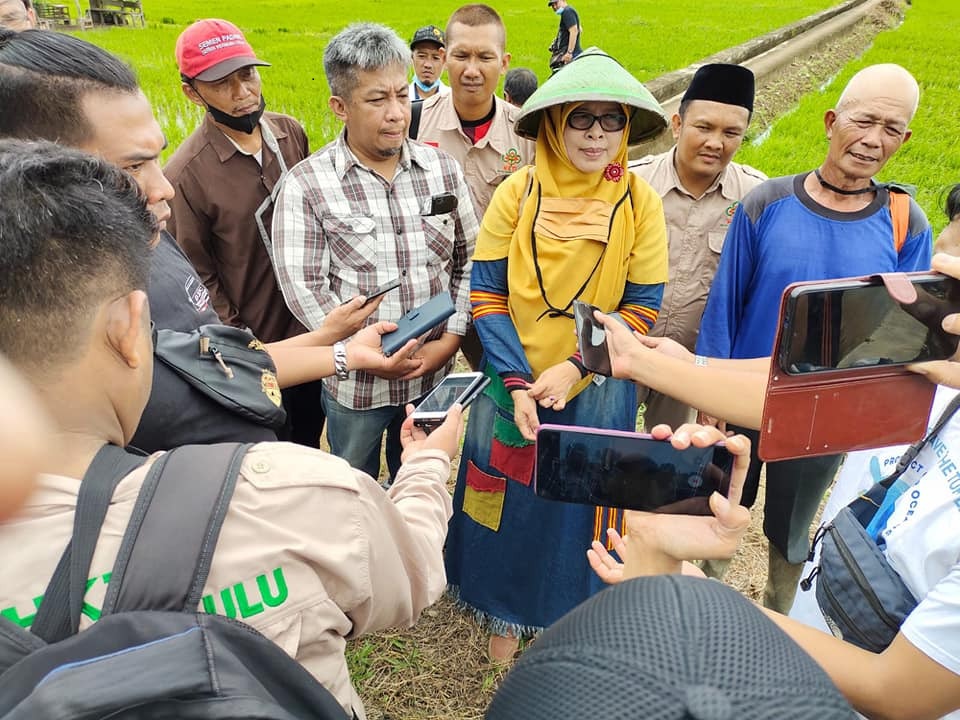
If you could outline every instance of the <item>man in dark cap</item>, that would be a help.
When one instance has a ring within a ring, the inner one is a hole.
[[[414,76],[410,85],[409,96],[411,100],[422,100],[438,94],[446,94],[450,90],[440,79],[444,67],[445,55],[445,39],[443,31],[433,25],[429,25],[420,28],[415,32],[410,44],[413,60]]]
[[[284,173],[309,155],[308,139],[300,123],[290,116],[266,112],[258,66],[270,66],[256,55],[239,28],[224,19],[207,19],[194,22],[179,35],[175,51],[183,93],[191,102],[207,111],[200,126],[176,149],[163,170],[174,190],[168,227],[204,282],[213,308],[224,323],[250,329],[261,341],[269,343],[300,335],[307,330],[290,312],[278,287],[269,253],[272,199]],[[290,424],[290,440],[318,448],[324,421],[320,400],[321,382],[315,381],[284,390],[283,398]],[[263,206],[258,225],[256,213]]]
[[[630,163],[630,168],[649,183],[662,199],[668,232],[669,254],[669,281],[666,287],[659,317],[650,335],[671,338],[692,351],[695,345],[701,317],[718,262],[725,235],[739,201],[750,190],[767,178],[754,168],[731,161],[741,144],[753,110],[754,76],[748,68],[729,64],[710,64],[698,68],[672,120],[672,131],[677,144],[669,151]],[[663,422],[675,428],[692,419],[693,411],[685,403],[648,389],[639,396],[646,406],[644,417],[647,429]]]

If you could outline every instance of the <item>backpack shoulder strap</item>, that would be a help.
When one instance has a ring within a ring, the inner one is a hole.
[[[910,218],[910,195],[898,189],[892,187],[888,187],[889,205],[893,224],[894,242],[895,250],[899,253],[903,246],[907,238]]]
[[[116,487],[123,478],[146,461],[147,457],[132,454],[114,445],[105,445],[95,456],[83,478],[79,489],[72,536],[45,591],[42,602],[30,631],[49,643],[60,641],[77,632],[91,563],[103,522]]]
[[[409,139],[416,140],[418,135],[421,117],[422,113],[423,99],[419,99],[411,101],[411,120],[408,132]]]
[[[103,607],[102,615],[135,610],[157,610],[194,612],[200,601],[221,527],[232,497],[238,473],[250,444],[224,443],[210,446],[193,445],[180,447],[165,454],[156,461],[140,492],[115,562]]]

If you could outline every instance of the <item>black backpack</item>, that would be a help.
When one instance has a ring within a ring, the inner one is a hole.
[[[80,634],[78,628],[88,573],[99,534],[113,492],[121,479],[146,460],[109,445],[100,450],[81,482],[72,537],[51,579],[30,631],[0,616],[0,718],[7,720],[112,718],[116,720],[145,719],[255,718],[265,720],[344,720],[348,717],[337,701],[303,667],[268,639],[244,623],[197,610],[221,527],[248,444],[223,444],[208,446],[186,446],[162,455],[152,466],[143,483],[112,572],[100,620]]]

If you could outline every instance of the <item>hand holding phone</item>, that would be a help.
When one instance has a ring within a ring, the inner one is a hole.
[[[384,355],[388,357],[404,346],[411,339],[419,337],[442,323],[454,313],[456,309],[449,291],[444,291],[411,311],[396,321],[398,330],[382,335],[382,347]]]
[[[491,380],[481,372],[471,372],[469,373],[452,373],[446,376],[421,402],[412,413],[413,422],[415,426],[423,429],[428,433],[443,423],[450,408],[455,404],[460,404],[463,410],[477,397]]]
[[[675,435],[666,440],[681,452],[691,446],[708,446],[722,439],[732,459],[729,487],[725,497],[706,498],[709,510],[705,515],[667,514],[664,509],[653,512],[626,511],[624,515],[630,542],[625,544],[615,528],[608,528],[607,540],[623,561],[619,561],[608,552],[603,544],[594,541],[587,553],[591,567],[603,581],[611,584],[635,577],[666,572],[681,572],[684,561],[731,558],[750,525],[750,511],[741,505],[740,500],[749,462],[750,444],[748,439],[739,435],[725,438],[716,428],[693,428],[684,425]]]
[[[689,435],[680,433],[674,441],[640,433],[546,424],[539,429],[536,445],[535,491],[538,496],[559,501],[653,512],[710,515],[709,498],[715,491],[725,496],[730,486],[732,458],[721,443],[698,447],[690,443]],[[724,436],[715,429],[706,431],[718,441]]]
[[[606,338],[606,330],[594,317],[594,311],[599,311],[598,307],[579,301],[574,301],[573,305],[578,347],[583,365],[590,371],[601,375],[608,376],[612,374],[610,358]]]

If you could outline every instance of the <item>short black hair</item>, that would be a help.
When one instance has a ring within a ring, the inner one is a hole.
[[[947,195],[944,209],[947,216],[951,222],[960,216],[960,183],[959,183],[952,186]]]
[[[92,44],[78,38],[53,31],[32,29],[18,32],[0,28],[0,113],[0,136],[24,139],[46,139],[76,146],[89,139],[94,134],[82,108],[83,97],[92,92],[136,93],[140,89],[133,71],[120,59]]]
[[[517,67],[509,70],[505,75],[503,88],[504,92],[509,94],[512,102],[522,106],[538,87],[538,79],[536,75],[532,70],[522,67]]]
[[[0,349],[16,366],[33,371],[59,367],[88,342],[87,334],[99,304],[147,286],[152,241],[159,228],[135,182],[122,170],[93,156],[49,142],[0,141],[0,308]]]

